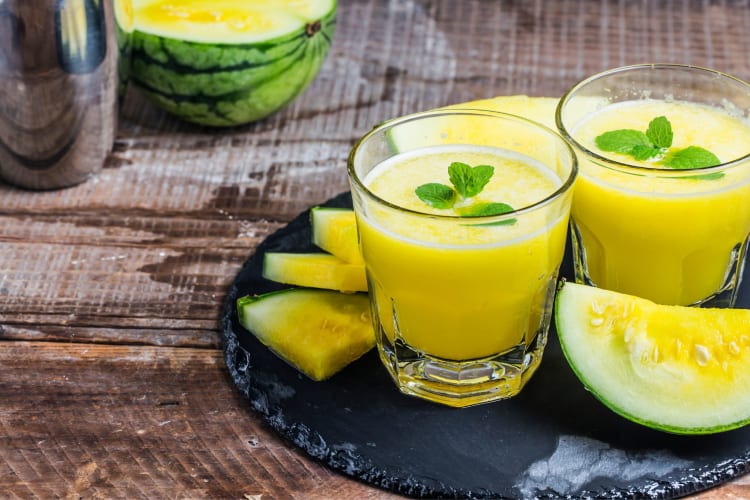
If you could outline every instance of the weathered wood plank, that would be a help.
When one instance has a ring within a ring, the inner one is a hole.
[[[30,206],[33,213],[61,216],[80,214],[119,214],[124,217],[144,217],[187,216],[198,220],[211,219],[220,221],[238,217],[250,220],[288,220],[304,209],[348,189],[344,163],[350,146],[329,146],[320,140],[295,146],[287,144],[275,151],[272,146],[260,147],[251,142],[231,151],[224,144],[224,139],[197,149],[171,142],[169,136],[161,135],[151,150],[140,151],[135,140],[120,139],[120,152],[115,152],[109,160],[123,162],[119,168],[107,168],[91,181],[55,194],[23,191],[0,184],[0,214],[28,216]],[[279,160],[267,159],[277,155]]]
[[[251,251],[244,248],[225,249],[212,247],[209,239],[203,248],[184,248],[141,245],[128,247],[18,243],[6,243],[1,246],[2,266],[10,272],[0,273],[0,316],[7,328],[13,325],[40,328],[58,336],[71,327],[91,328],[102,326],[111,328],[119,325],[126,332],[133,333],[133,328],[146,328],[155,333],[162,328],[171,336],[181,327],[187,327],[186,334],[192,329],[216,329],[221,305],[228,286]],[[37,324],[44,314],[48,324]]]
[[[218,318],[210,320],[195,320],[185,319],[160,321],[154,318],[140,319],[136,318],[96,317],[89,318],[76,315],[43,315],[26,314],[0,325],[0,340],[21,340],[116,344],[129,345],[146,345],[186,347],[219,348],[221,343]],[[151,326],[138,326],[146,322]]]
[[[0,243],[22,243],[56,245],[61,247],[77,245],[105,248],[154,247],[162,250],[204,248],[209,245],[217,249],[251,250],[269,234],[280,228],[284,224],[263,218],[256,220],[247,220],[232,212],[227,203],[224,208],[210,210],[157,215],[126,211],[110,212],[100,207],[89,207],[74,213],[64,210],[59,213],[44,211],[35,212],[35,207],[26,207],[24,215],[0,215]]]
[[[0,488],[3,497],[148,498],[390,498],[388,494],[349,480],[304,457],[281,442],[253,417],[248,405],[231,386],[219,350],[26,342],[0,342]]]
[[[65,340],[83,342],[100,342],[216,347],[218,343],[219,316],[226,291],[242,265],[262,240],[282,225],[263,220],[254,222],[235,219],[230,215],[221,220],[191,219],[184,214],[173,217],[134,217],[93,212],[89,214],[61,215],[0,216],[0,330],[0,339]]]

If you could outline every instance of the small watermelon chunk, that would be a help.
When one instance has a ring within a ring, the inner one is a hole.
[[[706,309],[691,307],[658,305],[646,299],[573,283],[565,283],[556,296],[555,317],[560,342],[568,362],[585,387],[610,409],[628,419],[649,427],[677,434],[708,434],[737,428],[750,423],[750,309]]]
[[[280,357],[313,380],[320,381],[330,377],[374,347],[375,339],[367,296],[363,294],[343,294],[335,291],[302,289],[288,289],[256,296],[244,296],[237,300],[239,323],[254,335],[265,345]]]
[[[332,255],[324,253],[297,253],[267,252],[264,257],[263,270],[262,274],[264,278],[281,283],[305,287],[321,288],[347,292],[367,292],[367,287],[365,269],[363,264],[353,264],[345,262]]]
[[[349,209],[322,207],[314,207],[311,211],[311,223],[313,232],[312,240],[315,245],[344,261],[349,263],[364,264],[358,242],[356,218],[353,210]]]

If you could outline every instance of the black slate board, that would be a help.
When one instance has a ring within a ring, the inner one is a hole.
[[[415,497],[543,497],[670,498],[696,492],[725,482],[750,470],[750,427],[710,436],[676,436],[641,427],[614,414],[592,397],[578,382],[562,355],[553,324],[541,367],[519,396],[505,401],[463,409],[452,409],[400,394],[394,386],[373,350],[325,382],[313,382],[279,359],[238,324],[234,301],[242,295],[263,293],[284,287],[261,278],[262,256],[266,251],[318,251],[312,244],[308,210],[262,243],[237,275],[225,301],[222,320],[225,359],[233,382],[248,400],[252,409],[278,434],[336,471],[384,489]],[[327,202],[328,206],[351,207],[351,196],[347,192]],[[560,274],[570,277],[572,273],[568,251]],[[750,294],[744,289],[738,306],[748,307]]]

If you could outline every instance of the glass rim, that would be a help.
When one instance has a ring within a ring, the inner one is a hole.
[[[582,153],[598,164],[605,163],[607,168],[612,168],[627,173],[673,178],[692,177],[696,175],[703,175],[730,169],[739,163],[743,163],[750,159],[750,151],[744,155],[712,166],[689,169],[681,169],[641,166],[610,158],[600,154],[579,143],[569,132],[562,120],[562,110],[573,94],[590,83],[611,75],[633,71],[646,70],[668,70],[697,71],[706,75],[711,75],[746,88],[750,97],[750,83],[739,78],[720,71],[695,65],[672,63],[646,63],[623,66],[609,69],[582,79],[572,86],[560,99],[555,111],[555,123],[560,135]]]
[[[511,219],[525,213],[534,211],[553,202],[572,189],[578,173],[578,160],[574,150],[571,146],[558,132],[543,124],[518,115],[480,108],[469,108],[453,107],[449,109],[439,109],[414,113],[387,120],[379,123],[355,142],[348,156],[347,163],[347,172],[350,180],[364,193],[372,200],[390,209],[406,213],[410,215],[448,221],[453,220],[471,221],[479,224],[506,220]],[[518,122],[537,128],[558,142],[570,157],[570,171],[560,186],[557,186],[553,192],[538,201],[499,215],[469,216],[435,214],[407,208],[386,200],[371,191],[365,184],[356,171],[354,163],[357,152],[368,139],[379,133],[405,123],[416,121],[421,119],[452,115],[482,116]]]

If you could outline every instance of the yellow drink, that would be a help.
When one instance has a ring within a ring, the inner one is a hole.
[[[470,219],[458,219],[456,211],[430,208],[414,192],[417,186],[430,182],[449,184],[448,167],[454,160],[473,165],[493,165],[496,171],[489,183],[473,202],[505,202],[516,208],[525,207],[541,201],[561,186],[562,181],[545,166],[512,152],[471,146],[440,146],[414,151],[391,158],[371,171],[363,181],[370,191],[384,200],[405,209],[441,215],[438,219],[423,218],[417,221],[389,208],[375,210],[359,220],[360,239],[368,274],[370,293],[374,294],[381,325],[392,343],[396,340],[396,331],[403,342],[420,352],[446,360],[469,360],[490,357],[532,340],[543,322],[545,299],[554,285],[566,237],[567,213],[549,209],[517,217],[513,224],[479,225]]]
[[[659,303],[687,305],[701,301],[720,291],[733,272],[750,229],[750,162],[712,173],[683,171],[666,173],[640,169],[620,170],[603,167],[581,157],[581,174],[577,181],[572,214],[585,254],[588,278],[597,286],[649,298]],[[580,145],[610,159],[640,167],[665,169],[652,161],[638,162],[630,156],[599,151],[594,139],[602,133],[617,129],[645,130],[650,120],[658,116],[667,116],[674,131],[673,149],[698,146],[711,150],[724,163],[744,156],[750,147],[750,127],[746,121],[716,107],[678,101],[638,100],[609,105],[582,120],[571,132]]]
[[[348,169],[362,252],[365,264],[377,346],[380,359],[401,392],[451,406],[462,407],[508,398],[518,394],[539,366],[546,343],[559,265],[562,259],[577,164],[571,147],[551,130],[516,116],[481,110],[441,110],[407,116],[384,123],[369,132],[355,146],[349,158]],[[441,207],[435,209],[422,198]]]

